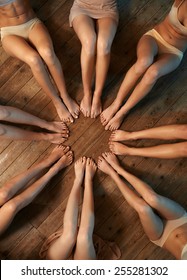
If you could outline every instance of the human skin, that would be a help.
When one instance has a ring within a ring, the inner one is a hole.
[[[101,98],[107,74],[110,62],[111,47],[115,36],[118,24],[114,19],[109,17],[105,17],[98,19],[93,19],[86,15],[79,15],[73,19],[73,27],[81,43],[81,65],[83,88],[83,98],[80,105],[80,109],[85,117],[96,118],[102,111],[102,105]],[[92,92],[92,84],[94,77],[95,73],[94,89],[93,95]]]
[[[143,35],[140,39],[137,46],[137,60],[133,66],[128,70],[120,87],[116,97],[112,104],[102,112],[100,117],[102,125],[108,130],[112,131],[118,129],[121,125],[124,118],[134,106],[136,106],[152,89],[159,78],[173,71],[180,65],[181,60],[175,53],[163,53],[159,55],[159,51],[157,41],[151,35]],[[167,16],[163,21],[153,28],[163,37],[163,39],[172,46],[185,53],[187,46],[187,35],[183,34],[181,30],[172,25],[167,14]],[[183,2],[178,11],[178,20],[183,26],[187,27],[187,1]],[[181,1],[179,0],[174,2],[177,7]]]
[[[172,124],[170,125],[160,126],[148,129],[130,132],[121,130],[117,130],[113,132],[112,133],[110,137],[110,141],[124,141],[128,140],[147,139],[152,139],[171,140],[175,140],[180,139],[187,140],[187,125],[185,124]]]
[[[92,260],[96,259],[96,255],[93,243],[93,234],[95,217],[94,216],[94,209],[93,186],[93,178],[95,174],[97,167],[93,160],[90,158],[82,157],[76,161],[74,167],[75,173],[75,177],[72,189],[71,190],[64,215],[63,228],[61,236],[52,243],[48,250],[47,255],[47,259],[56,260],[65,260],[70,258],[74,259],[85,260]],[[78,229],[78,214],[79,208],[81,187],[83,184],[84,181],[84,192],[80,224]],[[74,254],[73,251],[74,246],[75,248]]]
[[[118,159],[114,154],[110,153],[103,153],[98,160],[98,168],[105,173],[111,177],[127,202],[137,213],[146,235],[147,235],[150,240],[156,240],[160,238],[164,230],[165,220],[174,220],[179,218],[183,216],[186,211],[183,207],[176,202],[168,198],[158,194],[152,189],[152,187],[132,174],[126,171],[119,163]],[[176,259],[181,259],[181,253],[183,248],[187,243],[187,222],[181,226],[174,229],[169,235],[165,242],[163,247],[171,253]],[[127,185],[121,178],[121,176],[128,182],[130,183],[134,190]]]
[[[0,105],[0,120],[3,121],[3,124],[0,124],[0,139],[21,140],[29,140],[42,141],[40,140],[48,141],[55,144],[60,144],[67,140],[69,135],[69,131],[65,123],[61,122],[54,121],[52,122],[48,122],[40,118],[26,112],[17,108],[9,106],[4,106]],[[11,125],[14,124],[25,124],[33,126],[37,126],[53,132],[55,133],[43,132],[38,132],[30,131]],[[4,122],[12,124],[6,124]]]
[[[49,157],[44,159],[40,162],[36,164],[29,169],[16,176],[9,181],[3,186],[0,189],[0,235],[6,230],[13,220],[16,214],[22,209],[31,203],[35,198],[44,188],[51,179],[62,169],[71,164],[73,157],[73,153],[69,149],[69,147],[62,146],[60,145],[53,150]]]
[[[29,32],[28,39],[15,35],[6,35],[2,40],[2,45],[5,51],[10,55],[19,59],[29,65],[34,76],[37,81],[46,94],[50,97],[56,109],[60,119],[65,122],[73,122],[79,115],[79,106],[67,93],[63,71],[59,60],[55,54],[52,41],[48,31],[42,22],[37,22]],[[21,25],[36,17],[36,16],[28,0],[16,0],[12,3],[0,7],[0,27],[8,27]],[[50,80],[52,76],[54,83]],[[45,69],[47,65],[48,70]]]

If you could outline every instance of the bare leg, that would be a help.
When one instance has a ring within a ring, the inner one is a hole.
[[[72,160],[73,160],[73,156],[71,151],[68,151],[68,152],[52,166],[48,172],[21,193],[16,196],[3,205],[0,210],[0,234],[2,234],[7,228],[10,224],[17,213],[22,209],[32,202],[39,193],[43,190],[46,185],[51,179],[53,177],[63,168],[71,164]]]
[[[85,169],[86,161],[86,159],[87,158],[83,157],[81,158],[75,162],[75,178],[73,186],[69,196],[64,216],[64,221],[63,232],[61,236],[51,245],[47,253],[47,257],[48,259],[59,260],[64,260],[69,258],[72,253],[73,248],[75,245],[77,236],[78,220],[78,214],[80,195],[80,189],[83,181]]]
[[[23,129],[18,128],[13,126],[5,125],[0,124],[0,139],[17,140],[39,141],[43,140],[44,141],[48,141],[55,144],[60,144],[64,143],[67,139],[69,135],[67,131],[60,133],[44,133],[28,131]]]
[[[62,131],[64,132],[68,132],[68,129],[65,123],[61,122],[48,122],[33,115],[17,108],[9,106],[4,106],[0,105],[0,120],[4,120],[4,121],[22,124],[27,124],[41,127],[42,128],[56,132],[58,132],[62,133]]]
[[[51,99],[54,104],[54,105],[61,120],[65,122],[73,122],[73,118],[65,106],[62,102],[59,96],[55,87],[51,81],[50,75],[49,74],[44,64],[42,59],[38,53],[38,52],[33,49],[24,39],[18,36],[11,35],[4,37],[2,44],[5,50],[8,54],[21,60],[30,66],[30,67],[35,78],[44,91]],[[14,46],[13,48],[11,47]]]
[[[172,219],[176,219],[180,217],[184,214],[184,208],[174,201],[160,195],[156,193],[155,192],[150,186],[143,181],[128,172],[121,167],[115,155],[111,153],[105,153],[102,155],[105,159],[114,169],[119,175],[124,177],[134,188],[149,205],[160,213],[160,215],[166,219],[170,220]]]
[[[183,157],[187,157],[187,142],[183,142],[171,144],[167,144],[159,145],[151,147],[143,148],[137,148],[129,147],[120,143],[116,142],[109,142],[109,147],[112,152],[117,155],[124,155],[137,156],[150,157],[167,159]]]
[[[101,113],[102,109],[101,101],[101,97],[109,66],[110,61],[110,57],[111,47],[117,28],[117,22],[111,18],[103,18],[97,20],[98,37],[97,42],[97,51],[96,68],[95,89],[93,97],[91,112],[91,118],[95,118]]]
[[[98,168],[102,171],[110,176],[114,181],[124,197],[128,203],[138,214],[143,227],[146,234],[149,238],[149,239],[154,240],[158,239],[161,235],[163,231],[163,223],[159,216],[155,214],[152,208],[136,193],[129,187],[127,185],[119,176],[116,172],[107,162],[103,157],[99,157],[98,162]]]
[[[171,125],[156,127],[139,131],[132,132],[122,131],[124,130],[119,130],[112,132],[110,139],[110,141],[123,141],[127,140],[146,139],[162,139],[166,140],[179,139],[187,139],[187,125],[185,124],[179,124],[174,125]]]
[[[171,54],[164,54],[160,55],[156,62],[150,66],[146,72],[141,80],[135,88],[130,96],[126,102],[116,114],[109,122],[104,129],[109,130],[115,130],[119,128],[122,122],[125,115],[141,100],[149,93],[159,78],[171,72],[176,69],[179,65],[180,64],[180,60],[177,55]]]
[[[94,207],[93,186],[93,178],[95,174],[97,167],[93,160],[91,158],[87,158],[86,165],[85,182],[85,186],[83,202],[81,218],[80,227],[78,233],[77,239],[76,248],[74,256],[74,259],[85,260],[92,260],[96,259],[96,255],[95,250],[93,243],[93,239],[94,221],[95,220],[94,213]]]
[[[62,156],[66,154],[69,150],[69,147],[68,147],[60,145],[56,147],[55,148],[49,156],[33,166],[27,170],[16,176],[9,181],[3,186],[0,189],[0,206],[1,206],[14,196],[16,193],[26,188],[29,183],[38,176],[40,176],[43,171],[47,168],[48,168]]]
[[[84,94],[83,98],[81,102],[80,109],[85,117],[90,117],[91,111],[91,107],[92,93],[91,89],[93,77],[95,60],[96,42],[96,36],[94,22],[92,19],[85,15],[78,15],[73,21],[73,27],[80,41],[82,46],[81,53],[81,62],[82,78]]]
[[[105,109],[101,115],[101,122],[103,126],[107,125],[108,123],[116,113],[122,105],[125,99],[129,94],[132,89],[135,85],[138,80],[145,72],[152,63],[153,63],[154,57],[157,53],[158,49],[155,39],[149,36],[142,36],[142,37],[139,41],[137,48],[137,60],[135,64],[130,68],[126,74],[124,79],[121,85],[116,98],[110,106],[106,109]]]
[[[68,109],[70,113],[74,118],[78,118],[79,114],[79,107],[77,103],[68,95],[66,88],[63,71],[60,62],[55,53],[53,48],[53,44],[47,29],[46,28],[42,23],[38,23],[40,24],[36,24],[30,33],[29,36],[30,41],[32,42],[41,56],[45,62],[51,75],[54,80],[58,90],[59,90],[61,98]]]

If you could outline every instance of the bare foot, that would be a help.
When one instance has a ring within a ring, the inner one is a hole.
[[[50,130],[51,131],[62,133],[63,130],[63,132],[67,131],[67,132],[69,131],[67,125],[63,122],[54,121],[52,122],[48,122],[48,126],[47,124],[46,129]]]
[[[105,126],[105,130],[109,130],[111,131],[116,130],[120,127],[124,117],[125,116],[121,116],[117,114],[108,122],[109,123]]]
[[[120,165],[118,160],[116,156],[117,155],[112,154],[114,153],[108,152],[104,152],[106,153],[102,153],[102,156],[114,169],[115,170],[117,171],[119,169]]]
[[[117,130],[113,132],[112,133],[109,139],[111,141],[123,141],[132,139],[131,136],[131,132],[129,132],[121,130]]]
[[[84,177],[86,162],[86,157],[82,157],[80,158],[76,161],[74,165],[75,175],[75,179],[79,180],[82,183]]]
[[[73,159],[73,152],[71,151],[69,151],[61,157],[50,169],[46,174],[48,173],[48,176],[51,176],[52,173],[52,177],[53,176],[59,172],[59,171],[68,166],[72,163]]]
[[[63,154],[64,156],[70,149],[70,147],[69,146],[65,146],[60,144],[61,145],[56,146],[51,153],[52,154],[57,153],[59,156],[60,158]]]
[[[74,120],[72,116],[69,111],[68,111],[66,107],[63,103],[61,99],[59,97],[59,100],[54,102],[54,104],[60,119],[64,122],[70,123],[68,122],[71,122],[71,124]]]
[[[64,103],[68,109],[70,113],[73,117],[73,118],[77,119],[79,116],[80,110],[79,106],[71,97],[67,95],[67,96],[63,98]]]
[[[93,97],[91,111],[91,118],[96,118],[102,111],[102,107],[101,100],[100,96],[99,98],[94,95]]]
[[[110,176],[115,172],[114,170],[107,162],[102,156],[99,156],[98,161],[98,167],[100,170],[106,174],[110,175]]]
[[[47,136],[47,140],[54,144],[61,144],[65,142],[68,138],[69,135],[65,133],[51,133],[45,134]]]
[[[87,158],[86,163],[86,176],[85,174],[86,179],[88,179],[92,180],[95,174],[97,169],[97,165],[96,164],[92,158]]]
[[[109,142],[109,148],[111,151],[113,153],[117,155],[126,155],[130,154],[129,152],[130,148],[123,144],[116,142]]]
[[[84,96],[82,100],[80,105],[80,109],[84,116],[86,117],[90,117],[91,113],[91,96]]]
[[[67,146],[58,145],[60,146],[55,147],[55,148],[47,157],[36,163],[29,169],[16,176],[6,183],[0,190],[0,205],[2,204],[2,200],[3,200],[3,204],[15,195],[23,186],[22,185],[27,183],[34,179],[36,182],[36,179],[41,172],[40,178],[41,177],[43,176],[43,171],[47,168],[51,167],[51,171],[49,171],[50,174],[57,173],[60,168],[61,170],[61,164],[56,165],[56,163],[58,163],[61,156],[65,156],[70,148]],[[14,188],[11,187],[14,186]]]
[[[110,106],[103,111],[100,117],[101,122],[103,126],[107,125],[108,123],[116,113],[118,111],[119,107],[114,101]]]
[[[68,166],[72,163],[73,159],[73,152],[71,151],[69,151],[61,157],[58,162],[61,164],[61,168],[64,168]]]
[[[57,145],[46,159],[45,158],[45,163],[48,162],[52,164],[52,163],[56,161],[64,155],[70,150],[70,147],[68,146],[58,145],[58,147]]]

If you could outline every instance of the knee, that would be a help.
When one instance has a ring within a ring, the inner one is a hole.
[[[152,213],[152,209],[145,201],[141,200],[140,204],[139,202],[136,208],[136,212],[137,211],[139,216],[142,217],[146,216],[150,214],[151,211]]]
[[[15,216],[17,212],[17,206],[13,203],[11,202],[13,201],[9,201],[3,205],[0,210],[1,214],[0,229],[0,235],[5,231],[10,224],[13,219]]]
[[[145,195],[145,199],[151,207],[155,208],[153,209],[157,208],[160,202],[160,196],[156,193],[154,191],[150,191],[149,193]]]
[[[3,189],[4,188],[0,189],[0,206],[4,205],[8,199],[9,197],[9,192],[7,190],[3,190]]]
[[[32,69],[37,70],[35,71],[40,71],[43,63],[41,58],[39,54],[36,52],[32,52],[34,53],[28,54],[27,58],[27,62],[28,64],[31,68]]]
[[[0,106],[0,120],[7,119],[5,118],[9,116],[9,114],[8,109],[4,106]]]
[[[138,74],[143,74],[150,66],[153,62],[153,59],[149,57],[141,57],[140,59],[139,57],[135,64],[135,73]]]
[[[84,246],[84,244],[88,244],[93,238],[93,235],[92,230],[86,229],[83,229],[79,230],[77,238],[77,243],[80,245]]]
[[[66,227],[63,231],[62,236],[63,234],[63,240],[65,237],[65,239],[67,243],[68,244],[73,246],[76,242],[77,236],[77,230],[74,229],[74,227]]]
[[[98,55],[103,56],[109,54],[111,49],[111,44],[107,39],[106,41],[103,37],[102,39],[100,38],[97,43],[97,53]]]
[[[4,135],[6,131],[4,127],[0,124],[0,135]]]
[[[87,55],[92,56],[95,54],[96,48],[96,36],[95,34],[91,34],[91,35],[84,39],[82,43],[82,46]]]
[[[12,200],[9,201],[3,205],[3,209],[5,210],[8,215],[9,213],[9,216],[16,216],[14,215],[18,212],[18,208],[16,203]]]
[[[40,54],[43,59],[46,63],[47,64],[53,64],[54,66],[55,62],[56,56],[52,47],[48,46],[45,46],[41,48],[40,47],[39,52]]]
[[[181,138],[186,139],[187,139],[187,125],[183,124],[185,125],[181,125],[177,128],[178,130],[178,135],[184,136]]]
[[[185,143],[180,143],[179,149],[180,151],[181,156],[184,157],[182,156],[187,157],[187,142],[183,142]]]
[[[158,80],[159,76],[159,71],[157,67],[153,66],[151,66],[147,71],[145,74],[145,82],[148,84],[153,84]]]

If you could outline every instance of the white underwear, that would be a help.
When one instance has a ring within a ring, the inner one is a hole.
[[[180,60],[181,61],[183,57],[183,52],[178,49],[170,44],[164,40],[162,36],[154,29],[150,30],[143,35],[148,35],[152,37],[156,40],[158,46],[158,50],[159,54],[168,53],[174,54],[178,56]]]
[[[2,27],[0,30],[1,37],[1,41],[2,41],[4,37],[10,35],[14,35],[19,36],[25,39],[28,39],[30,31],[31,31],[35,24],[41,22],[40,19],[36,18],[33,18],[27,22],[19,25],[13,26]]]

